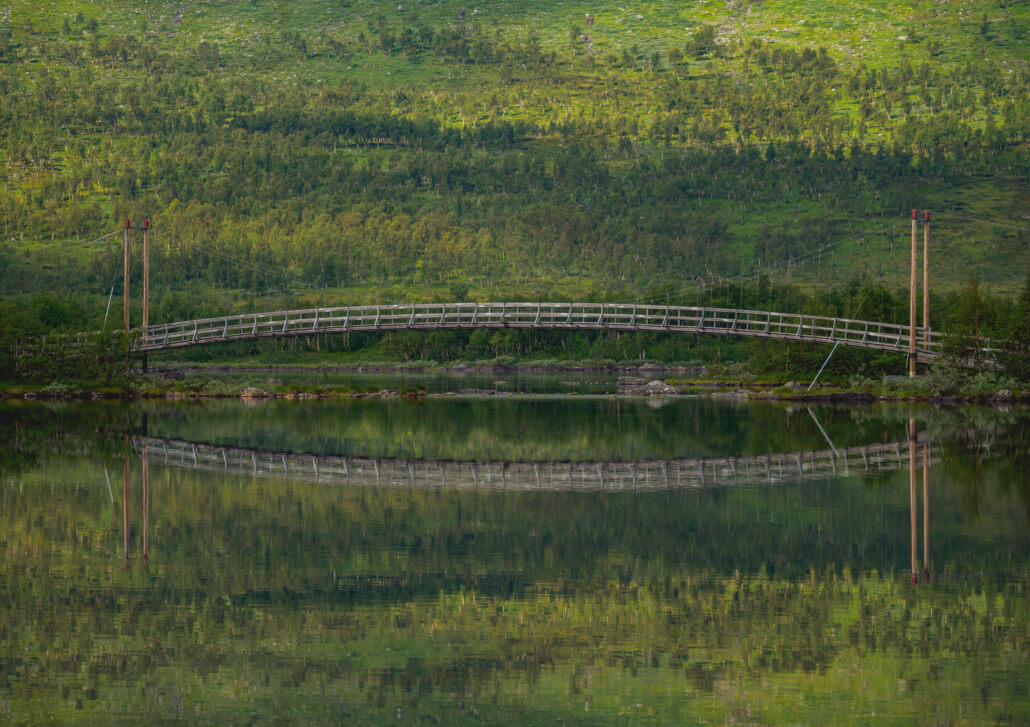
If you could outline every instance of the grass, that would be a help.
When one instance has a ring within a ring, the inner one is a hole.
[[[823,46],[845,65],[863,64],[869,67],[891,67],[904,58],[930,57],[931,41],[940,45],[933,56],[938,63],[962,63],[984,57],[1011,63],[1030,60],[1030,45],[1024,41],[1030,11],[1020,2],[1001,9],[996,2],[935,3],[927,1],[900,4],[877,0],[839,2],[782,0],[736,3],[637,2],[631,5],[603,0],[537,0],[480,2],[471,8],[457,0],[387,4],[371,0],[323,1],[254,0],[226,3],[207,0],[185,6],[177,0],[152,0],[145,2],[60,1],[42,4],[26,0],[16,0],[10,5],[12,24],[30,29],[33,34],[55,36],[67,19],[75,33],[87,37],[89,32],[74,20],[77,14],[98,20],[100,37],[118,33],[149,34],[160,47],[173,52],[202,42],[216,43],[232,65],[250,65],[268,43],[279,43],[281,32],[296,32],[313,39],[326,35],[357,46],[361,37],[371,37],[380,20],[395,28],[420,25],[447,27],[460,22],[461,11],[466,11],[465,22],[505,39],[535,36],[545,48],[588,55],[581,43],[572,44],[569,30],[574,27],[591,35],[595,57],[636,47],[642,55],[681,46],[700,24],[715,25],[718,45],[755,39],[804,47]],[[315,67],[314,74],[325,73],[327,79],[361,77],[361,54],[355,50],[352,58]],[[291,74],[312,76],[311,60],[319,63],[317,52],[282,63],[276,70],[286,78]],[[421,61],[409,64],[410,75],[375,79],[387,87],[401,86],[426,67]],[[473,91],[482,79],[462,68],[456,74]],[[982,18],[988,17],[988,35],[981,34]],[[595,21],[587,26],[588,13]]]

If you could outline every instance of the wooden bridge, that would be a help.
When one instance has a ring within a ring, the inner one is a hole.
[[[382,459],[301,454],[216,446],[173,439],[136,437],[131,444],[149,463],[177,468],[224,473],[237,476],[296,480],[331,485],[398,487],[564,491],[640,491],[749,485],[754,486],[785,484],[798,481],[899,471],[909,468],[909,440],[888,443],[833,449],[748,456],[618,462],[477,462]]]
[[[530,329],[650,331],[741,336],[846,345],[860,348],[909,353],[910,329],[905,325],[801,314],[723,308],[604,303],[485,302],[481,303],[440,303],[330,307],[225,316],[152,325],[140,330],[132,345],[135,352],[146,353],[181,347],[268,338],[379,331],[498,328]],[[942,354],[941,333],[920,330],[917,334],[917,361],[930,362]]]

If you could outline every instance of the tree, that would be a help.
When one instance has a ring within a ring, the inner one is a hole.
[[[707,54],[713,49],[716,36],[716,30],[713,25],[703,24],[696,30],[692,34],[686,45],[687,52],[691,55],[699,57]]]
[[[1008,350],[1001,358],[1001,363],[1006,373],[1021,381],[1030,381],[1030,274],[1028,274],[1019,298],[1010,316],[1007,334],[1008,340],[1005,346]]]
[[[945,340],[945,353],[957,363],[974,365],[978,372],[982,372],[985,358],[986,332],[990,316],[978,277],[970,273],[966,283],[959,293],[952,325]]]

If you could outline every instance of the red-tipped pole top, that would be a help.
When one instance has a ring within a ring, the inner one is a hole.
[[[924,221],[929,221],[930,217],[929,210],[924,210]]]
[[[126,218],[125,221],[125,229],[129,229],[131,225],[130,222],[129,218]]]
[[[919,212],[915,209],[912,209],[912,219],[915,220],[917,219],[917,212]]]
[[[149,219],[145,219],[144,222],[144,229],[149,229]]]

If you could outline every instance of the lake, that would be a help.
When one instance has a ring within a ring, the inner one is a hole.
[[[0,723],[42,723],[678,725],[700,723],[1030,723],[1030,414],[1026,410],[886,404],[840,407],[702,398],[632,399],[590,394],[591,375],[563,375],[586,393],[563,397],[559,378],[520,381],[512,389],[549,392],[543,396],[160,402],[0,402],[0,511],[3,557],[0,573]]]

